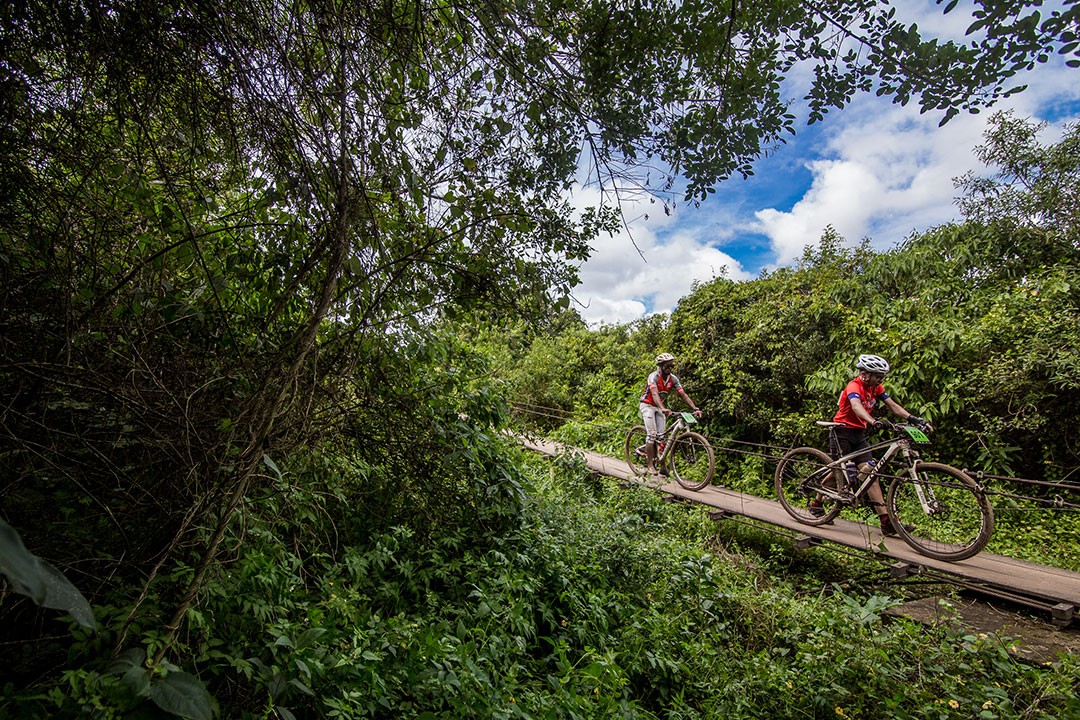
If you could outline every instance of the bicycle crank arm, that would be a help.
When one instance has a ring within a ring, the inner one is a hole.
[[[814,491],[832,500],[845,504],[850,503],[854,501],[854,495],[849,491],[839,491],[821,487],[817,487]]]

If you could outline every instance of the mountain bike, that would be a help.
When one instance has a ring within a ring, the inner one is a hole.
[[[865,449],[833,459],[823,451],[810,447],[793,448],[783,455],[776,468],[775,489],[782,506],[796,520],[811,526],[830,523],[845,507],[853,507],[865,500],[867,489],[880,480],[890,480],[885,500],[886,509],[900,538],[918,552],[932,558],[948,561],[967,559],[980,552],[991,538],[994,527],[994,514],[984,488],[963,471],[945,464],[923,461],[916,446],[930,443],[927,434],[917,426],[885,422],[893,437],[870,446],[869,453],[882,451],[861,483],[854,459],[869,452]],[[817,426],[833,429],[840,423],[817,421]],[[895,474],[886,474],[890,465],[896,466]]]
[[[692,413],[673,413],[674,420],[657,441],[656,464],[664,475],[664,469],[669,466],[677,482],[686,490],[697,491],[710,484],[715,468],[715,457],[713,448],[704,436],[688,429],[698,421]],[[645,475],[647,464],[645,449],[647,434],[645,425],[635,425],[627,434],[624,447],[625,459],[632,473],[638,477]]]

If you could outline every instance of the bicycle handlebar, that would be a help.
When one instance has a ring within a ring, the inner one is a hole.
[[[881,427],[890,431],[901,435],[906,432],[903,428],[910,427],[914,427],[926,434],[933,432],[933,428],[931,424],[925,422],[921,424],[907,423],[895,423],[886,419],[883,418],[875,420],[874,427]]]

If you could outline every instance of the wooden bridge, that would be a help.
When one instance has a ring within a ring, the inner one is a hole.
[[[733,491],[714,485],[695,492],[686,490],[673,481],[657,487],[672,499],[707,506],[713,519],[719,520],[730,517],[744,517],[767,523],[773,530],[792,537],[797,548],[829,543],[874,554],[891,563],[890,570],[894,577],[913,575],[933,577],[987,595],[1017,603],[1049,613],[1056,625],[1063,627],[1071,623],[1080,608],[1080,573],[1065,570],[984,552],[966,560],[954,562],[936,560],[918,553],[897,537],[883,537],[878,528],[838,518],[831,525],[811,526],[802,524],[792,518],[778,502]],[[583,456],[589,468],[599,473],[639,484],[643,481],[632,473],[624,460],[533,438],[518,437],[526,448],[548,455],[573,452]]]

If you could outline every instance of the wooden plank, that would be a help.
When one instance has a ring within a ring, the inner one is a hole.
[[[884,537],[876,527],[837,518],[832,525],[811,526],[800,523],[789,516],[778,502],[709,487],[691,494],[673,483],[662,487],[665,492],[684,497],[698,495],[697,502],[712,507],[736,513],[820,539],[871,552],[962,578],[970,582],[986,583],[1052,602],[1068,602],[1080,606],[1080,573],[984,552],[966,560],[955,562],[936,560],[920,554],[897,537]]]
[[[921,568],[910,563],[898,562],[890,565],[889,572],[891,577],[895,579],[902,579],[919,573]]]
[[[1052,608],[1051,611],[1054,624],[1061,627],[1069,625],[1074,618],[1076,610],[1076,606],[1070,603],[1059,603]]]

